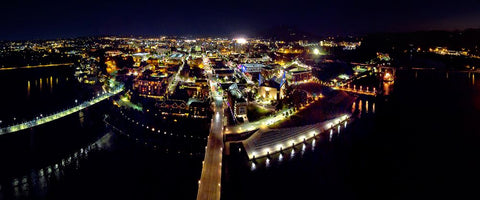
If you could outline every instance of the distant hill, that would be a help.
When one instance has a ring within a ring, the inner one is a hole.
[[[320,38],[312,34],[301,30],[293,26],[275,26],[277,27],[272,27],[267,29],[261,30],[254,33],[255,37],[266,39],[279,40],[288,41],[309,40],[314,40]]]
[[[368,47],[376,49],[380,51],[390,51],[393,49],[397,49],[402,50],[420,47],[424,48],[440,46],[449,48],[450,49],[459,50],[462,48],[466,48],[474,52],[478,53],[480,49],[480,29],[467,29],[460,31],[420,31],[414,32],[392,33],[381,33],[367,34],[364,38],[365,47]]]

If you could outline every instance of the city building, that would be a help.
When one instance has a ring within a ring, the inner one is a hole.
[[[274,101],[282,99],[285,97],[286,82],[284,77],[276,78],[278,77],[273,77],[273,78],[267,81],[261,83],[258,92],[259,97],[264,101]]]
[[[247,110],[248,102],[244,95],[241,91],[236,83],[234,83],[229,86],[228,87],[228,103],[231,108],[232,108],[233,114],[236,120],[241,120],[241,122],[245,122],[248,121],[247,114]]]
[[[285,69],[286,75],[287,80],[291,83],[293,84],[312,79],[312,70],[308,68],[295,64],[294,64]]]
[[[137,92],[138,96],[142,97],[159,99],[163,99],[165,94],[168,82],[167,77],[167,76],[163,74],[159,76],[155,75],[146,77],[142,77],[140,78],[135,80],[133,84],[133,89]]]
[[[242,71],[240,72],[247,73],[258,73],[262,71],[262,70],[265,66],[264,64],[254,63],[243,63],[245,64],[241,64],[237,67]]]

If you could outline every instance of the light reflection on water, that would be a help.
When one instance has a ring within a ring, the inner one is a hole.
[[[271,191],[275,189],[280,191],[284,191],[280,196],[296,196],[297,191],[301,191],[302,187],[307,187],[311,184],[315,184],[319,182],[326,183],[325,185],[332,183],[336,185],[339,181],[343,181],[345,177],[343,171],[339,175],[322,177],[322,173],[328,173],[326,169],[336,169],[340,167],[345,167],[348,173],[357,166],[352,167],[350,162],[343,163],[338,167],[338,162],[330,160],[338,158],[338,151],[343,151],[342,148],[346,148],[346,153],[351,150],[350,145],[360,141],[360,144],[365,145],[368,152],[370,152],[368,145],[377,145],[374,143],[385,142],[383,135],[379,137],[379,134],[370,134],[380,127],[378,133],[385,134],[390,133],[391,126],[382,127],[375,123],[382,122],[392,121],[391,124],[402,125],[403,121],[398,120],[403,112],[415,115],[415,110],[419,109],[423,111],[428,110],[435,110],[437,106],[448,105],[455,109],[446,108],[442,115],[439,115],[434,112],[431,116],[435,119],[447,118],[451,121],[449,117],[450,113],[454,113],[461,117],[466,109],[472,109],[472,103],[476,111],[480,111],[480,99],[479,95],[480,87],[474,84],[474,73],[468,78],[466,74],[452,73],[449,80],[445,80],[445,72],[432,72],[436,74],[423,75],[430,72],[417,72],[421,74],[416,81],[412,75],[418,73],[409,71],[405,78],[395,82],[395,86],[391,97],[386,101],[380,97],[376,103],[370,99],[364,110],[368,110],[370,115],[377,113],[380,117],[375,116],[370,119],[367,115],[353,124],[349,122],[349,131],[342,130],[342,138],[333,137],[333,142],[337,139],[343,141],[331,146],[324,147],[326,141],[316,140],[319,145],[316,149],[318,153],[306,154],[305,158],[291,160],[287,157],[277,168],[274,161],[269,169],[261,170],[258,166],[256,172],[248,173],[236,179],[232,178],[231,184],[233,188],[230,195],[233,196],[247,191],[243,190],[238,191],[238,186],[247,183],[257,182],[251,187],[263,186],[262,191]],[[387,185],[387,187],[394,187],[398,186],[399,182],[379,181],[366,182],[355,177],[354,181],[359,183],[353,187],[363,187],[364,185],[367,190],[371,188],[378,188],[382,185]],[[417,136],[408,139],[416,144],[431,148],[431,136],[427,130],[427,134],[422,133],[422,142],[416,143],[419,140]],[[391,150],[394,148],[403,154],[406,152],[414,154],[418,149],[412,151],[404,149],[403,141],[399,142],[395,141],[390,143],[393,147],[385,148]],[[305,180],[305,184],[295,188],[295,192],[287,193],[286,188],[292,187],[292,184],[283,187],[283,182],[277,183],[279,179],[286,180],[285,183],[299,183]],[[474,157],[475,151],[465,152],[475,148],[475,142],[462,143],[460,145],[469,145],[468,149],[457,151],[468,155],[468,158]],[[432,133],[438,136],[437,131],[442,133],[441,137],[455,137],[459,132],[446,133],[459,128],[447,125],[453,129],[447,129],[444,133],[439,129]],[[380,153],[383,149],[376,149],[372,159],[368,158],[368,162],[375,163],[386,154]],[[364,160],[366,159],[364,155],[358,155],[352,154],[343,158],[351,160],[359,159]],[[475,174],[477,167],[475,165],[469,167],[463,166],[458,168],[466,169],[470,172],[464,174]],[[421,121],[412,123],[415,125],[409,127],[414,128],[419,125],[423,126],[431,122],[426,119],[427,123]],[[374,177],[384,180],[384,173],[375,173],[370,174]],[[466,114],[471,119],[478,119],[478,112]],[[405,184],[408,189],[412,183],[409,179],[400,183]],[[404,138],[403,133],[395,131],[395,137]],[[305,191],[305,193],[310,194],[316,193],[323,194],[317,190]],[[328,197],[337,197],[339,192],[330,192]],[[373,190],[366,193],[365,198],[377,192]],[[343,187],[352,187],[350,181],[346,181]],[[266,178],[280,176],[281,178],[271,181]],[[472,126],[467,126],[469,130],[478,130],[478,127]],[[442,124],[431,123],[430,127],[443,126]],[[464,126],[476,123],[463,123],[465,119],[459,119]],[[397,157],[391,159],[402,161],[409,160]],[[427,166],[436,167],[437,157],[431,166],[429,163]],[[406,197],[417,194],[413,193],[407,193],[402,197]],[[373,139],[369,136],[377,136],[382,139]],[[430,184],[427,176],[423,182]],[[443,163],[443,158],[438,158],[439,163]],[[412,105],[412,101],[414,104],[421,103],[422,106]],[[362,130],[354,130],[359,127],[366,128]],[[459,102],[465,103],[463,105],[454,105]],[[407,172],[416,174],[417,172],[408,170]],[[302,178],[298,178],[297,174],[303,174]],[[421,186],[430,187],[429,185],[420,184]],[[448,141],[448,139],[442,139],[438,141]],[[438,148],[439,152],[443,152],[442,148]],[[372,169],[377,170],[381,168],[373,167]],[[351,194],[356,197],[356,191]],[[352,195],[344,199],[351,199]],[[307,167],[313,166],[304,172]],[[449,95],[453,93],[462,95]],[[429,99],[423,103],[423,99]],[[330,152],[330,148],[336,148]],[[445,169],[451,169],[448,165]],[[365,143],[364,138],[369,140]],[[431,153],[429,148],[426,152]],[[397,170],[395,165],[392,169]],[[309,179],[311,173],[313,178]],[[415,120],[421,117],[414,117]],[[433,103],[429,102],[433,98]],[[449,154],[453,150],[448,150]],[[242,173],[239,169],[237,173]],[[289,179],[284,179],[288,175]],[[261,198],[251,198],[254,199],[263,199]],[[434,145],[435,148],[439,146]],[[457,155],[452,153],[453,156]]]
[[[57,162],[36,170],[32,170],[29,174],[21,177],[12,179],[10,188],[0,188],[0,197],[5,194],[8,194],[10,190],[14,198],[30,198],[34,196],[39,197],[44,196],[52,183],[62,180],[66,170],[68,171],[73,170],[78,170],[80,166],[81,161],[88,159],[90,153],[100,151],[110,147],[111,143],[112,133],[108,133],[96,141],[72,153],[68,156],[62,159]]]
[[[377,104],[376,104],[375,100],[370,99],[366,98],[366,99],[359,98],[359,99],[352,103],[351,109],[352,113],[358,112],[358,117],[365,116],[368,121],[368,116],[372,116],[376,113],[376,109]],[[333,142],[337,139],[336,134],[334,136],[335,130],[339,135],[341,131],[340,127],[345,128],[347,127],[347,123],[345,123],[344,126],[338,126],[336,130],[335,128],[331,129],[327,132],[327,137],[329,142]],[[285,157],[275,154],[272,156],[279,156],[278,160],[285,160],[287,164],[289,160],[295,156],[296,152],[301,154],[305,153],[305,144],[303,144],[301,151],[297,152],[294,149],[291,149],[290,157]],[[394,83],[384,83],[384,95],[391,95]],[[473,72],[467,79],[464,75],[462,80],[467,80],[468,85],[472,84],[474,87],[475,81],[475,75]],[[314,151],[317,144],[317,140],[313,140],[311,142],[312,148],[311,146],[311,151]],[[280,162],[272,162],[270,161],[269,165],[270,167],[280,163]],[[455,76],[450,77],[451,78],[456,80],[459,77]],[[414,72],[416,79],[419,72]],[[450,73],[446,72],[446,78],[449,78],[449,74]],[[258,169],[258,164],[257,167]]]
[[[30,84],[30,80],[28,80],[27,83],[27,97],[30,97],[30,92],[31,88]]]
[[[253,170],[268,168],[281,165],[283,163],[287,164],[291,161],[296,160],[295,157],[302,159],[304,155],[306,156],[313,152],[317,152],[320,150],[315,147],[318,145],[323,145],[322,140],[326,140],[329,143],[334,143],[338,139],[340,135],[343,131],[347,130],[347,126],[350,122],[345,121],[345,122],[332,127],[328,130],[309,140],[305,141],[301,144],[297,144],[297,146],[288,147],[282,151],[271,154],[267,157],[261,158],[257,158],[253,161],[252,161],[250,169]],[[375,108],[375,101],[369,97],[365,99],[360,98],[352,103],[352,112],[358,112],[358,115],[363,115],[366,120],[374,116]],[[282,152],[287,152],[290,151],[290,153],[285,154]],[[367,110],[371,110],[373,112],[367,112]],[[359,106],[357,108],[355,104]],[[371,107],[369,109],[369,103]],[[260,165],[257,163],[263,163]],[[365,106],[364,108],[362,104]]]

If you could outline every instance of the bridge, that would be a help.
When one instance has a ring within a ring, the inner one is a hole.
[[[213,118],[212,120],[210,133],[208,137],[208,141],[202,168],[201,178],[198,183],[199,185],[197,197],[197,200],[220,200],[221,190],[222,157],[223,155],[223,121],[224,117],[223,100],[221,93],[217,95],[217,83],[210,83],[211,93],[213,97],[215,105]]]
[[[19,67],[10,67],[0,68],[0,71],[11,70],[20,69],[24,69],[41,68],[47,67],[64,66],[70,66],[74,64],[75,63],[62,63],[58,64],[51,64],[39,65],[29,66],[31,65]]]
[[[84,102],[74,107],[43,117],[18,124],[6,127],[0,129],[0,135],[11,133],[27,129],[47,123],[64,117],[84,109],[111,97],[113,95],[117,94],[123,90],[123,84],[110,92],[102,93],[104,94],[99,95],[91,100]]]

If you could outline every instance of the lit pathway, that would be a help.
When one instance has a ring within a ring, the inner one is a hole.
[[[288,117],[295,114],[304,109],[308,108],[313,102],[305,105],[306,106],[300,107],[298,111],[293,111],[293,108],[286,108],[279,111],[272,115],[256,121],[241,124],[233,126],[229,126],[225,131],[225,134],[234,134],[246,132],[261,128],[266,128],[271,125],[288,119]],[[288,114],[287,116],[284,116],[284,113],[288,111],[292,111],[292,114]],[[313,101],[317,101],[321,99],[322,98],[317,98]]]
[[[79,111],[95,104],[109,98],[111,96],[117,94],[123,90],[123,87],[118,87],[118,88],[111,92],[105,93],[89,101],[88,101],[66,110],[50,115],[37,119],[33,119],[33,120],[3,128],[0,129],[0,135],[19,131],[37,126],[43,124],[56,120]]]
[[[272,115],[256,121],[241,124],[233,126],[229,126],[226,130],[225,134],[233,134],[245,132],[252,131],[259,128],[266,128],[266,127],[275,123],[283,120],[288,119],[288,117],[284,117],[283,114],[284,112],[292,110],[292,111],[294,110],[290,108],[288,109],[284,109]]]
[[[31,66],[15,67],[10,67],[0,68],[0,71],[7,70],[23,69],[38,68],[46,67],[61,66],[69,66],[75,64],[73,63],[62,63],[58,64],[51,64],[39,65]]]

